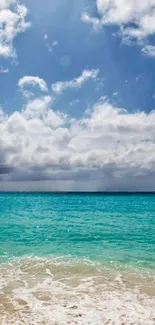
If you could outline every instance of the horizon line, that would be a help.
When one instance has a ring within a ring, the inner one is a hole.
[[[14,194],[16,193],[23,194],[21,193],[26,194],[95,194],[112,195],[127,195],[132,194],[136,195],[143,194],[155,194],[155,191],[34,191],[16,190],[10,191],[12,190],[6,191],[1,191],[0,189],[0,194]]]

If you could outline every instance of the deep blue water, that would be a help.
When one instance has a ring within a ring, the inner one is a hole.
[[[155,268],[155,194],[150,195],[144,194],[134,195],[76,194],[66,194],[36,193],[30,194],[22,193],[0,193],[0,259],[4,261],[10,257],[27,255],[44,256],[50,255],[59,256],[70,256],[76,258],[86,258],[112,265],[114,264],[150,268]]]

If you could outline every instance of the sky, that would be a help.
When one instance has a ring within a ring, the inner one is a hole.
[[[0,191],[155,191],[155,10],[155,0],[46,0],[42,2],[38,0],[0,0]]]

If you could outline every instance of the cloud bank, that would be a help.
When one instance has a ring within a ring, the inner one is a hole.
[[[16,111],[10,115],[5,114],[3,110],[0,111],[0,167],[0,189],[4,188],[4,183],[8,190],[8,184],[26,182],[24,183],[32,182],[41,186],[36,185],[36,189],[44,189],[45,182],[51,183],[52,189],[63,190],[155,190],[155,131],[154,127],[155,123],[155,111],[148,114],[144,112],[135,112],[129,113],[124,109],[113,106],[105,97],[95,104],[89,112],[85,113],[81,119],[74,119],[62,113],[63,108],[59,111],[52,110],[53,100],[50,95],[46,96],[40,95],[38,98],[28,99],[26,104],[20,111]],[[60,186],[53,185],[60,183]]]

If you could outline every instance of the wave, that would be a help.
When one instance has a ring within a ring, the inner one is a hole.
[[[69,258],[53,258],[25,257],[23,258],[17,258],[0,264],[0,305],[1,325],[7,325],[11,324],[18,325],[39,325],[43,324],[52,325],[69,325],[67,324],[94,325],[106,324],[115,325],[155,325],[155,313],[154,309],[155,303],[155,275],[147,272],[145,274],[127,270],[117,270],[106,267],[98,263],[94,263],[88,260],[77,260]]]

